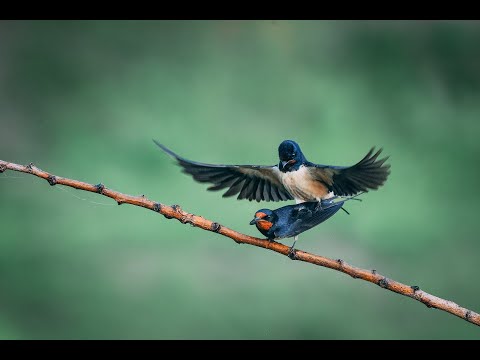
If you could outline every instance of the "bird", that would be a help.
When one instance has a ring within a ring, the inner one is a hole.
[[[310,202],[317,202],[317,207],[321,205],[321,201],[337,196],[342,196],[346,197],[370,190],[376,190],[385,183],[390,172],[390,165],[384,163],[389,157],[378,159],[382,148],[375,152],[375,146],[358,162],[351,166],[336,166],[316,164],[307,160],[298,143],[292,140],[283,140],[278,148],[279,163],[273,166],[253,165],[219,165],[203,163],[189,160],[178,155],[154,139],[154,143],[177,161],[177,164],[183,168],[183,172],[190,175],[198,182],[212,184],[206,190],[215,191],[227,189],[222,197],[230,197],[238,194],[237,199],[273,202],[293,200],[297,203]]]
[[[352,197],[347,199],[335,202],[331,199],[323,200],[321,208],[318,208],[316,202],[305,202],[298,204],[281,207],[275,210],[267,209],[261,209],[255,212],[254,219],[250,221],[250,225],[256,225],[257,229],[270,241],[284,239],[294,237],[294,241],[287,256],[291,257],[294,253],[294,246],[298,239],[298,235],[326,221],[341,209],[346,211],[343,207],[345,201],[352,199]]]

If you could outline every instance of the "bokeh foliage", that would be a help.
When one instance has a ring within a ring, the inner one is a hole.
[[[286,205],[225,199],[185,175],[150,140],[155,138],[186,158],[213,163],[276,164],[278,145],[284,138],[299,141],[309,161],[346,166],[359,160],[373,145],[382,146],[392,165],[392,174],[383,189],[364,195],[362,203],[347,204],[351,215],[340,214],[300,237],[297,247],[377,271],[480,312],[478,213],[480,106],[480,22],[195,21],[41,22],[1,21],[0,26],[0,159],[20,163],[32,163],[55,174],[104,185],[128,194],[141,194],[167,204],[174,204],[247,234],[260,235],[248,224],[257,208]],[[183,225],[139,208],[118,205],[97,195],[53,186],[30,176],[8,172],[0,176],[0,338],[47,338],[274,339],[480,339],[478,328],[444,312],[429,309],[416,302],[335,272],[307,265],[252,247],[240,246],[220,236]]]

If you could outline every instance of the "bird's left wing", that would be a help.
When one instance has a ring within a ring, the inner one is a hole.
[[[322,223],[330,218],[342,208],[344,201],[332,202],[326,201],[322,201],[322,207],[318,207],[318,202],[305,202],[300,204],[287,206],[276,210],[288,209],[290,216],[284,216],[284,219],[288,219],[287,223],[275,230],[275,238],[283,238],[296,236]]]
[[[219,165],[207,164],[188,160],[179,156],[155,140],[152,141],[169,155],[173,157],[182,168],[184,173],[191,175],[197,182],[208,183],[214,184],[207,189],[213,191],[229,188],[222,196],[224,197],[232,196],[239,194],[237,199],[244,199],[260,201],[279,201],[292,200],[293,198],[288,192],[282,184],[280,180],[280,171],[277,166],[236,165]]]
[[[374,147],[358,163],[352,166],[333,166],[316,164],[310,163],[308,168],[312,177],[316,180],[324,184],[331,191],[336,195],[345,196],[353,195],[370,190],[375,190],[384,184],[390,173],[390,165],[385,164],[388,157],[377,159],[383,149],[380,149],[374,153]]]
[[[322,207],[317,209],[317,203],[303,203],[310,206],[312,210],[305,212],[299,211],[296,226],[298,230],[296,231],[299,233],[303,232],[324,222],[331,217],[343,207],[344,201],[340,201],[333,203],[329,204],[325,204],[322,201]]]

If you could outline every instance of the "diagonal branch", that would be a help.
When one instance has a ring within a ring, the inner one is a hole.
[[[240,244],[244,243],[271,250],[288,257],[289,247],[279,243],[249,236],[235,231],[217,223],[196,215],[185,212],[177,205],[168,206],[148,199],[144,196],[133,196],[121,193],[107,188],[102,184],[95,185],[50,174],[36,167],[32,163],[26,166],[0,160],[0,173],[10,170],[31,174],[44,179],[51,185],[59,184],[90,192],[98,193],[113,199],[120,205],[125,203],[146,208],[162,214],[169,219],[174,218],[185,224],[190,224],[201,229],[218,233],[231,239]],[[455,303],[435,296],[421,290],[416,286],[409,286],[386,277],[373,270],[368,270],[352,266],[340,259],[335,260],[299,250],[296,250],[294,259],[342,272],[356,278],[376,284],[383,288],[414,299],[421,302],[430,308],[436,308],[447,312],[476,325],[480,326],[480,314],[462,307]]]

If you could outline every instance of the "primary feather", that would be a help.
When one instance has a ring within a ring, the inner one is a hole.
[[[284,187],[280,180],[280,172],[276,166],[236,165],[216,165],[197,162],[186,159],[178,155],[155,140],[153,140],[160,148],[175,159],[179,165],[183,168],[183,172],[190,175],[198,182],[214,184],[207,189],[213,191],[228,189],[223,195],[223,197],[238,195],[237,199],[244,199],[260,201],[279,201],[292,200],[293,198]]]
[[[312,168],[311,173],[317,180],[323,182],[327,187],[329,191],[333,191],[334,195],[344,196],[348,196],[356,194],[363,191],[375,190],[384,184],[390,172],[390,165],[385,164],[388,157],[376,160],[382,151],[380,148],[374,155],[374,147],[365,156],[365,157],[356,164],[352,166],[335,166],[311,164]]]

